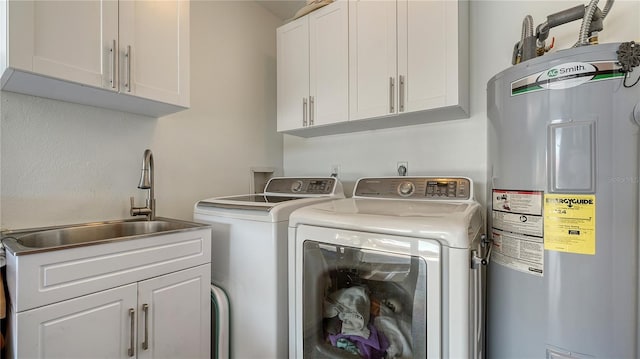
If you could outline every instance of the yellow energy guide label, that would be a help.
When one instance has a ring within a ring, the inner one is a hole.
[[[579,254],[595,255],[595,248],[596,200],[595,195],[569,194],[544,194],[544,249]]]

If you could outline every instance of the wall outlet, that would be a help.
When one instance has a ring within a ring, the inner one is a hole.
[[[340,172],[341,166],[338,164],[333,164],[335,165],[331,165],[330,172],[330,176],[338,178],[340,176]]]
[[[398,160],[396,169],[399,176],[407,176],[408,174],[408,161],[399,161]]]

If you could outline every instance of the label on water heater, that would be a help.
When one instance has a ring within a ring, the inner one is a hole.
[[[546,194],[544,197],[544,249],[580,254],[595,255],[596,246],[595,243],[595,223],[596,202],[595,195],[573,194]]]
[[[599,61],[595,62],[570,62],[564,63],[519,79],[511,83],[511,96],[546,90],[560,90],[575,87],[589,82],[607,80],[624,77],[624,73],[620,71],[620,65],[615,61]]]
[[[543,276],[544,256],[543,230],[544,226],[543,207],[543,191],[513,190],[502,190],[494,189],[492,193],[492,226],[491,235],[493,246],[492,261],[503,266],[526,273],[538,276]]]

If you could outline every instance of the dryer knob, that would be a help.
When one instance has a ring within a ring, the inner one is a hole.
[[[400,196],[407,197],[413,194],[415,190],[415,185],[411,182],[405,181],[407,182],[402,182],[398,187],[398,193]]]
[[[301,191],[303,187],[303,182],[300,180],[296,180],[298,181],[293,182],[291,186],[291,191],[296,193]]]

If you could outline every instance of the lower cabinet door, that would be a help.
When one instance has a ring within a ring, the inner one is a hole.
[[[15,352],[17,358],[83,358],[128,358],[135,354],[135,313],[137,294],[136,283],[120,287],[18,313],[16,319],[17,346]]]
[[[211,265],[207,264],[201,266],[138,282],[138,343],[137,358],[210,358],[210,342],[211,338],[210,321],[211,304],[210,299],[210,287]]]

